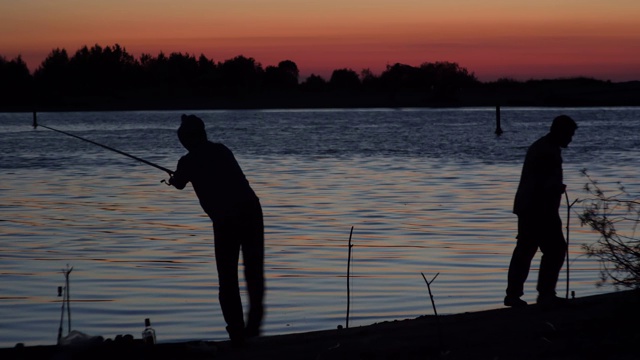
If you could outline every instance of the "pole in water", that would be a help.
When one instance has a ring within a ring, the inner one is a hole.
[[[348,254],[347,275],[347,304],[346,325],[347,330],[349,328],[349,324],[350,302],[350,272],[351,254],[352,244],[351,242],[353,230],[353,226],[352,225],[349,237],[348,246]]]
[[[36,112],[33,112],[33,128],[35,129],[39,126],[60,133],[64,134],[68,136],[73,137],[78,139],[101,147],[128,157],[134,159],[143,163],[164,171],[171,176],[174,172],[166,168],[143,159],[119,150],[84,138],[73,134],[43,125],[38,125]]]
[[[499,136],[500,135],[504,132],[503,131],[501,128],[501,121],[500,106],[496,106],[496,127],[495,134]]]

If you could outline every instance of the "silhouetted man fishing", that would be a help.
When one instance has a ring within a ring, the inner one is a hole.
[[[250,186],[233,154],[225,145],[208,141],[203,120],[193,115],[182,115],[182,123],[178,130],[179,140],[188,151],[179,161],[176,169],[168,183],[182,190],[187,183],[191,183],[203,209],[213,221],[215,253],[219,282],[219,297],[221,309],[227,325],[227,331],[234,346],[242,345],[245,338],[259,336],[264,311],[263,302],[265,289],[264,280],[264,230],[262,209],[258,198]],[[244,271],[249,300],[249,314],[245,325],[239,286],[238,271],[239,253],[242,248]]]
[[[567,115],[561,115],[554,119],[549,133],[536,141],[529,147],[525,159],[517,192],[515,198],[513,211],[518,217],[517,243],[511,259],[508,275],[508,283],[504,305],[512,307],[526,306],[528,304],[520,298],[524,293],[523,288],[528,275],[532,259],[540,247],[542,255],[537,284],[537,303],[543,306],[552,306],[565,303],[566,299],[557,297],[555,290],[559,274],[563,264],[567,248],[562,229],[562,222],[558,212],[562,196],[566,189],[563,179],[561,148],[566,148],[571,141],[577,127],[575,121]]]

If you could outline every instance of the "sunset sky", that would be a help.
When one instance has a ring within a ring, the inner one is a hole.
[[[539,0],[526,2],[514,0],[181,0],[0,0],[0,55],[9,60],[21,55],[33,71],[54,48],[65,48],[71,55],[82,46],[119,44],[137,58],[143,53],[152,54],[179,52],[205,56],[219,62],[241,55],[253,58],[264,67],[286,60],[293,60],[301,71],[301,81],[313,72],[328,79],[334,69],[349,68],[359,72],[367,67],[378,75],[389,65],[400,63],[417,66],[425,62],[446,61],[454,62],[474,73],[483,82],[505,77],[521,79],[582,76],[615,81],[640,80],[640,0]]]

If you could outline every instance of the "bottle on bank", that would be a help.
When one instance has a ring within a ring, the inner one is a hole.
[[[156,344],[156,334],[155,330],[151,327],[150,320],[151,319],[147,318],[145,320],[145,328],[142,333],[142,339],[144,343],[149,344]]]

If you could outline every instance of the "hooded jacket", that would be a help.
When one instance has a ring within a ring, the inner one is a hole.
[[[215,223],[222,222],[227,218],[237,216],[245,206],[259,200],[245,176],[233,154],[224,144],[205,141],[195,147],[189,149],[189,153],[180,158],[175,172],[172,179],[172,184],[179,189],[183,189],[187,183],[191,183],[203,209]]]
[[[518,215],[534,215],[557,214],[565,187],[563,183],[563,176],[561,150],[560,146],[554,141],[551,134],[547,134],[536,141],[530,146],[527,152],[523,166],[520,180],[514,203],[513,212]]]

